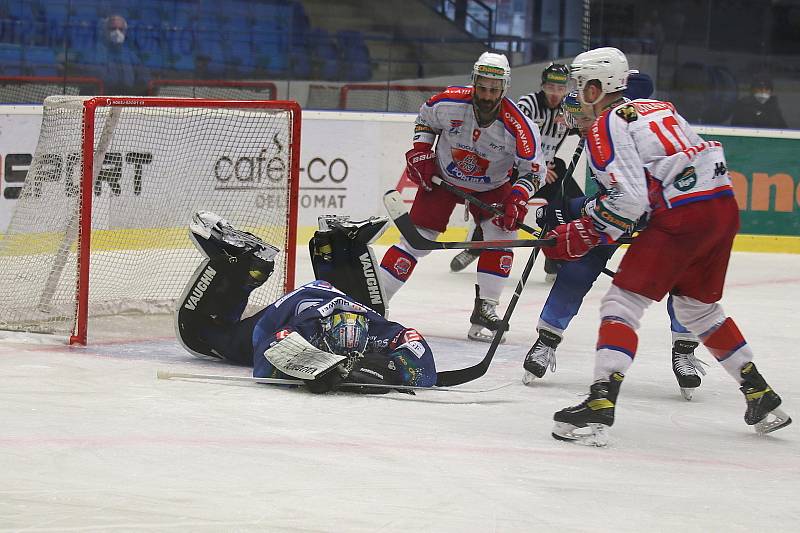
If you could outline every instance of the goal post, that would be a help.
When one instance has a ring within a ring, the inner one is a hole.
[[[86,344],[90,318],[132,312],[171,313],[186,283],[202,257],[188,238],[188,223],[196,210],[215,211],[241,229],[249,231],[281,249],[272,278],[250,296],[254,309],[269,304],[294,286],[301,111],[296,101],[190,99],[186,98],[60,97],[45,99],[40,139],[12,220],[0,244],[0,329],[67,335],[71,344]]]

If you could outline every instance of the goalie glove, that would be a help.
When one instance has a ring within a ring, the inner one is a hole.
[[[436,154],[430,148],[422,149],[415,147],[405,153],[407,166],[406,173],[410,180],[429,192],[432,190],[432,177],[437,171]]]
[[[571,261],[582,257],[601,242],[601,237],[595,228],[590,217],[584,217],[558,226],[547,234],[545,238],[557,240],[555,246],[542,248],[543,252],[547,258],[555,260],[564,260]]]
[[[495,225],[508,231],[512,231],[516,230],[519,224],[523,222],[528,211],[528,194],[527,190],[519,186],[514,186],[508,196],[503,200],[502,207],[504,214],[495,217],[492,221]]]

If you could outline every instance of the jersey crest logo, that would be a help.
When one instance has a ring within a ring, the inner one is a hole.
[[[693,188],[697,182],[697,178],[694,166],[687,167],[675,178],[674,183],[675,188],[682,192],[685,192]]]
[[[500,257],[500,262],[499,266],[501,271],[507,275],[510,273],[513,261],[513,255],[504,255]]]
[[[618,108],[616,111],[617,116],[629,123],[638,120],[638,114],[636,109],[632,104],[628,104]]]
[[[395,262],[392,268],[398,276],[405,276],[410,272],[412,265],[411,261],[407,258],[403,257],[398,257]]]
[[[489,178],[486,174],[490,162],[486,159],[479,156],[473,152],[463,149],[451,148],[451,155],[453,162],[448,165],[446,169],[450,175],[458,179],[473,182],[488,182]]]
[[[459,119],[460,120],[450,120],[450,125],[449,134],[452,135],[458,135],[461,133],[461,129],[460,129],[463,124],[464,121]]]

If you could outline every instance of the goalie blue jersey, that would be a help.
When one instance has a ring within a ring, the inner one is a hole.
[[[386,319],[369,308],[357,302],[325,281],[317,280],[302,286],[277,300],[256,315],[257,320],[252,335],[253,357],[253,377],[291,378],[275,368],[263,354],[270,346],[295,331],[316,346],[322,334],[321,320],[335,311],[342,310],[366,315],[369,321],[369,331],[366,352],[380,354],[394,360],[396,366],[402,370],[405,385],[432,386],[436,384],[436,372],[433,354],[427,342],[417,331]]]

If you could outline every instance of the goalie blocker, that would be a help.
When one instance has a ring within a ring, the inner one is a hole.
[[[301,378],[315,392],[326,392],[344,384],[357,392],[387,392],[384,388],[369,385],[433,386],[437,380],[432,351],[424,339],[414,330],[392,322],[324,280],[313,281],[287,294],[249,318],[242,319],[249,295],[270,277],[277,250],[251,234],[237,230],[220,217],[211,213],[198,212],[190,228],[192,240],[205,257],[185,289],[176,314],[176,328],[181,344],[194,355],[252,367],[255,378]],[[369,271],[358,256],[372,255],[366,244],[375,239],[386,224],[385,219],[354,223],[341,219],[322,230],[324,242],[317,236],[310,249],[329,254],[316,268],[328,268],[328,275],[362,289],[361,298],[370,298],[369,284],[363,273]],[[342,257],[360,261],[358,275],[347,276],[348,270],[335,262]],[[341,247],[337,244],[343,237],[350,243]]]

